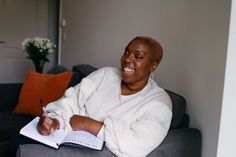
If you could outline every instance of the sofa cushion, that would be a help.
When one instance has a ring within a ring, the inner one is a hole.
[[[61,65],[56,65],[54,66],[47,71],[48,74],[57,74],[62,73],[70,70],[65,67]]]
[[[96,70],[98,69],[92,66],[93,65],[85,64],[80,64],[78,65],[74,65],[72,69],[72,71],[77,72],[79,72],[81,75],[81,77],[85,77]]]
[[[1,121],[0,130],[0,142],[4,141],[8,141],[13,133],[18,132],[19,132],[20,129],[34,118],[34,116],[28,115],[21,115],[15,114],[10,111],[1,111],[0,114],[0,123]]]
[[[40,105],[40,100],[42,99],[45,104],[47,104],[60,98],[64,93],[67,87],[72,75],[72,72],[70,71],[58,74],[42,74],[31,71],[28,71],[25,81],[21,90],[17,106],[14,110],[15,113],[26,114],[28,114],[32,115],[39,116],[43,113],[42,107]]]
[[[170,130],[167,135],[163,142],[148,155],[147,157],[200,157],[201,155],[201,143],[202,143],[201,139],[202,139],[200,131],[198,129],[190,128],[186,128],[182,129],[178,129]]]
[[[69,83],[68,88],[71,87],[73,87],[78,84],[81,80],[83,76],[82,75],[79,71],[73,71],[73,74]],[[61,65],[56,65],[54,66],[46,73],[51,74],[58,74],[63,72],[70,71],[70,70]]]
[[[26,115],[21,115],[15,114],[10,111],[0,111],[0,123],[1,121],[0,130],[0,156],[5,157],[9,157],[11,156],[10,149],[10,145],[9,147],[10,142],[9,139],[11,138],[12,134],[15,134],[19,132],[19,130],[34,118],[34,116]]]
[[[19,94],[22,86],[22,83],[9,83],[5,84],[1,84],[0,87],[0,111],[12,111],[15,107],[17,103]]]
[[[78,72],[73,72],[73,74],[69,83],[68,88],[71,87],[73,87],[79,83],[80,83],[80,82],[82,79],[82,75]]]
[[[171,124],[170,129],[175,129],[180,127],[185,113],[186,107],[186,103],[185,98],[173,92],[166,90],[170,97],[172,101],[172,110],[173,114]]]

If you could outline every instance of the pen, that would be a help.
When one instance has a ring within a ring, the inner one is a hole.
[[[43,110],[44,113],[45,111],[45,107],[42,99],[40,99],[40,104]]]
[[[45,113],[49,113],[50,112],[46,111],[45,106],[42,99],[40,99],[40,104],[43,110],[43,116]],[[53,134],[51,134],[52,132],[53,133],[54,129],[52,127],[50,130],[50,133],[52,136]],[[50,122],[50,126],[52,123],[51,121],[53,120],[49,118]],[[47,118],[46,116],[46,120],[48,121]],[[47,123],[48,123],[49,122],[47,122]]]

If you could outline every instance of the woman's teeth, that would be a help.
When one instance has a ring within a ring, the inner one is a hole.
[[[134,72],[135,70],[129,67],[124,67],[124,71],[129,72]]]

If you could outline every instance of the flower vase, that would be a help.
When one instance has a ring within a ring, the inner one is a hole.
[[[44,66],[45,64],[45,60],[35,60],[33,61],[35,68],[36,72],[41,73],[43,73]]]

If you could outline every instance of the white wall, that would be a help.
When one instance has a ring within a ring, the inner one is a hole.
[[[235,103],[236,91],[236,75],[235,71],[236,63],[236,44],[235,46],[236,40],[236,0],[233,0],[232,3],[230,26],[228,49],[227,60],[225,76],[225,82],[223,99],[221,115],[221,119],[220,132],[218,150],[217,157],[235,157],[236,155],[235,143],[236,137],[236,124],[235,126],[236,118],[235,113],[236,107]]]
[[[169,88],[175,90],[185,96],[188,103],[187,111],[191,116],[191,126],[201,129],[203,140],[202,157],[216,157],[218,139],[221,111],[223,89],[227,47],[228,32],[230,8],[230,2],[217,0],[217,1],[210,0],[204,1],[200,1],[191,1],[188,20],[184,22],[187,26],[187,32],[182,47],[176,51],[171,51],[180,54],[180,66],[175,67],[172,69],[167,65],[161,70],[160,79],[163,84]],[[173,72],[175,72],[170,75],[164,71]],[[174,61],[176,65],[179,61]],[[173,79],[178,78],[173,83]],[[164,63],[169,64],[169,61]],[[167,58],[172,56],[166,56]]]
[[[63,16],[66,20],[67,25],[63,30],[66,36],[62,43],[61,63],[69,67],[75,64],[88,63],[92,64],[98,67],[107,66],[115,66],[119,67],[119,60],[124,48],[129,40],[138,35],[146,35],[154,37],[161,42],[164,48],[164,58],[158,70],[155,74],[155,78],[161,86],[176,92],[184,96],[188,102],[187,111],[191,117],[191,127],[195,127],[201,130],[203,138],[203,148],[202,157],[216,157],[217,148],[223,89],[227,47],[227,42],[230,7],[230,0],[200,0],[196,1],[182,0],[175,1],[147,0],[82,0],[63,0]]]
[[[166,50],[166,54],[171,53],[175,56],[169,58],[171,62],[178,55],[168,51],[169,49],[175,52],[176,48],[181,49],[186,31],[185,23],[188,16],[188,5],[185,3],[189,0],[175,1],[169,1],[165,2],[161,1],[151,0],[146,1],[142,0],[103,0],[99,1],[93,0],[63,0],[63,19],[65,17],[67,26],[63,29],[66,34],[66,39],[63,44],[62,63],[70,67],[74,63],[86,63],[91,62],[99,67],[108,65],[115,66],[120,66],[119,59],[127,43],[133,38],[138,35],[149,35],[159,40],[163,45]],[[70,57],[72,53],[74,57]]]

